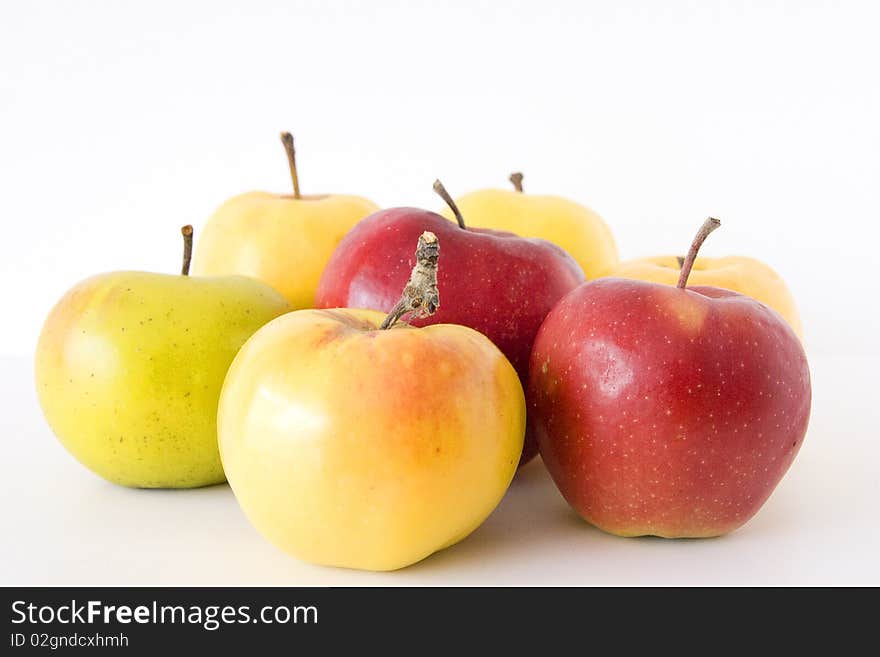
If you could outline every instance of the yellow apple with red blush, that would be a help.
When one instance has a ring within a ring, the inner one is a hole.
[[[372,570],[394,570],[416,562],[465,538],[484,521],[504,495],[520,461],[525,425],[525,398],[514,368],[488,338],[465,326],[445,324],[417,328],[397,322],[404,314],[430,315],[439,305],[435,274],[440,242],[427,231],[420,237],[415,269],[400,302],[388,313],[354,309],[299,310],[285,315],[263,327],[244,345],[230,368],[223,387],[218,416],[219,445],[224,468],[238,502],[253,525],[274,544],[300,559],[318,564]]]

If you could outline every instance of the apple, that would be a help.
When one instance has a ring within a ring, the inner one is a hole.
[[[224,382],[218,415],[219,441],[223,464],[236,498],[251,523],[275,545],[301,559],[318,564],[372,570],[392,570],[407,566],[463,539],[482,523],[502,498],[514,474],[522,447],[525,424],[525,401],[516,373],[500,351],[484,335],[463,326],[441,324],[418,329],[397,322],[404,314],[429,315],[439,306],[436,272],[440,242],[428,231],[419,238],[415,267],[400,302],[389,315],[367,309],[299,310],[275,319],[254,334],[237,355]]]
[[[436,234],[444,245],[444,266],[438,273],[445,303],[433,316],[415,321],[416,326],[443,323],[460,324],[476,329],[491,339],[511,361],[525,386],[528,375],[528,364],[533,340],[543,319],[558,300],[584,280],[582,271],[570,256],[557,246],[543,240],[522,238],[511,233],[466,227],[463,217],[438,180],[434,188],[454,209],[458,223],[451,223],[436,213],[414,208],[392,208],[375,213],[357,224],[339,244],[322,276],[315,301],[319,308],[347,307],[372,309],[387,312],[392,309],[412,266],[411,245],[424,229]],[[537,443],[527,434],[522,462],[527,463],[537,452]]]
[[[208,278],[188,277],[193,228],[185,226],[182,276],[121,270],[83,280],[66,293],[50,312],[39,337],[35,361],[35,378],[39,400],[47,421],[64,447],[85,466],[108,481],[127,486],[146,488],[189,488],[224,482],[224,477],[217,445],[216,416],[220,390],[227,369],[240,346],[261,325],[290,309],[284,297],[260,281],[240,276]]]
[[[294,308],[313,308],[316,287],[322,271],[336,246],[345,234],[356,222],[379,208],[371,201],[357,196],[333,194],[300,195],[293,137],[285,132],[280,136],[287,152],[293,185],[293,194],[278,194],[256,191],[237,196],[224,203],[209,220],[201,234],[193,264],[193,273],[203,275],[246,275],[264,281],[283,294]]]
[[[742,256],[728,256],[719,258],[698,257],[694,263],[688,281],[693,285],[725,288],[753,298],[776,310],[789,324],[797,335],[802,338],[802,326],[794,300],[783,279],[768,265],[756,259]],[[608,272],[608,276],[636,279],[671,285],[677,284],[684,258],[680,256],[657,256],[636,259],[622,262]]]
[[[545,239],[562,247],[578,262],[588,280],[604,275],[618,262],[617,250],[613,236],[608,226],[596,212],[589,208],[566,198],[550,195],[536,195],[525,193],[523,187],[523,174],[518,172],[510,175],[514,190],[488,189],[471,192],[455,200],[463,215],[467,217],[469,226],[509,231],[524,237]],[[449,220],[455,217],[448,209],[442,212]]]
[[[686,257],[677,286],[608,277],[580,286],[564,298],[547,317],[538,334],[532,355],[528,413],[546,466],[565,499],[589,523],[620,536],[711,537],[734,531],[754,515],[767,499],[796,457],[807,429],[811,400],[810,374],[804,350],[790,326],[773,309],[751,298],[718,287],[685,287],[700,243],[720,223],[713,219],[706,221]]]

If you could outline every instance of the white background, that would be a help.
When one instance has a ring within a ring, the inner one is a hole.
[[[764,259],[787,279],[803,315],[816,392],[811,432],[791,473],[759,517],[733,537],[682,548],[689,543],[621,542],[580,526],[527,522],[544,530],[536,549],[488,548],[479,535],[513,529],[531,499],[543,500],[557,515],[567,512],[538,465],[478,535],[416,572],[439,573],[436,582],[649,582],[651,568],[662,567],[673,581],[730,581],[714,549],[741,564],[777,554],[752,581],[878,582],[878,491],[870,469],[879,460],[875,371],[880,365],[876,264],[880,194],[880,85],[878,79],[880,9],[872,2],[337,2],[11,2],[0,5],[0,250],[0,279],[6,312],[0,330],[3,383],[10,406],[3,437],[13,445],[3,505],[25,528],[0,572],[10,581],[138,581],[154,581],[119,555],[119,572],[91,568],[83,536],[103,537],[95,555],[125,550],[126,530],[82,530],[77,519],[59,536],[53,495],[108,513],[106,504],[137,513],[203,513],[202,503],[234,519],[236,547],[245,563],[275,555],[245,524],[225,488],[180,495],[175,507],[160,493],[142,495],[109,487],[81,470],[53,441],[34,404],[29,363],[41,322],[55,300],[76,281],[99,271],[126,269],[173,271],[179,266],[179,225],[200,225],[226,197],[248,189],[288,190],[287,165],[276,133],[287,128],[296,134],[303,191],[362,193],[384,206],[407,204],[438,208],[430,183],[439,175],[454,195],[484,186],[504,186],[510,170],[523,169],[527,191],[561,194],[591,205],[610,222],[623,257],[682,251],[706,214],[724,221],[703,249],[706,255],[743,254]],[[542,575],[542,562],[558,566],[563,530],[576,537],[578,559],[596,545],[621,545],[594,558],[599,580],[580,567]],[[340,583],[343,571],[309,569],[277,554],[273,563],[287,564],[283,583]],[[236,570],[221,558],[216,568],[231,581],[271,581],[263,571]],[[152,547],[161,563],[190,549],[170,540]],[[778,573],[784,543],[796,545],[801,565]],[[194,570],[166,571],[166,581],[184,580]],[[193,581],[228,581],[205,572]],[[707,555],[704,567],[691,560],[694,551]]]

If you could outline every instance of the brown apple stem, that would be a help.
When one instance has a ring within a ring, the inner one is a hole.
[[[705,240],[711,232],[720,227],[721,223],[717,218],[709,217],[705,221],[697,233],[692,243],[688,253],[683,262],[681,268],[680,276],[677,285],[678,288],[683,289],[686,287],[688,278],[697,256],[698,251]]]
[[[401,298],[388,314],[380,326],[380,330],[389,329],[406,314],[411,313],[413,318],[418,318],[433,315],[440,306],[439,293],[437,286],[437,273],[439,254],[439,241],[435,234],[429,231],[425,231],[420,235],[416,252],[416,263],[412,271],[410,278],[403,291]]]
[[[301,198],[295,158],[295,153],[294,142],[292,134],[285,131],[280,134],[280,137],[285,149],[287,155],[290,171],[294,192],[294,198],[299,199]]]
[[[193,227],[190,225],[186,225],[181,228],[181,233],[183,237],[184,246],[183,259],[181,271],[181,275],[188,276],[190,268],[193,244]]]
[[[445,201],[454,214],[460,228],[466,230],[467,228],[463,217],[458,207],[448,192],[439,179],[434,181],[433,186],[434,191]]]
[[[685,257],[683,256],[676,256],[678,267],[680,270],[683,266],[685,261]]]
[[[513,185],[516,192],[523,192],[523,187],[522,183],[524,175],[520,172],[515,172],[509,175],[509,180]]]

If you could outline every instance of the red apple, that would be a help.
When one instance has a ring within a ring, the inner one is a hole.
[[[452,207],[458,218],[458,225],[433,212],[407,207],[382,210],[360,221],[340,242],[321,277],[316,298],[317,308],[365,308],[388,312],[394,307],[414,265],[412,246],[424,230],[435,233],[443,245],[444,266],[438,273],[439,288],[442,292],[442,304],[433,316],[411,321],[416,326],[450,323],[468,326],[486,335],[510,360],[525,388],[532,342],[545,316],[560,299],[585,279],[580,267],[564,250],[545,240],[522,238],[513,234],[494,230],[468,228],[438,180],[434,188]],[[527,435],[520,464],[524,464],[538,452],[534,437]]]
[[[811,399],[810,375],[803,348],[790,327],[775,311],[751,298],[715,287],[684,288],[699,245],[719,223],[709,219],[694,241],[677,287],[608,277],[581,286],[566,296],[547,317],[538,333],[531,358],[528,417],[545,463],[563,496],[585,520],[608,532],[624,536],[703,537],[722,535],[739,527],[757,512],[791,465],[807,429]]]

